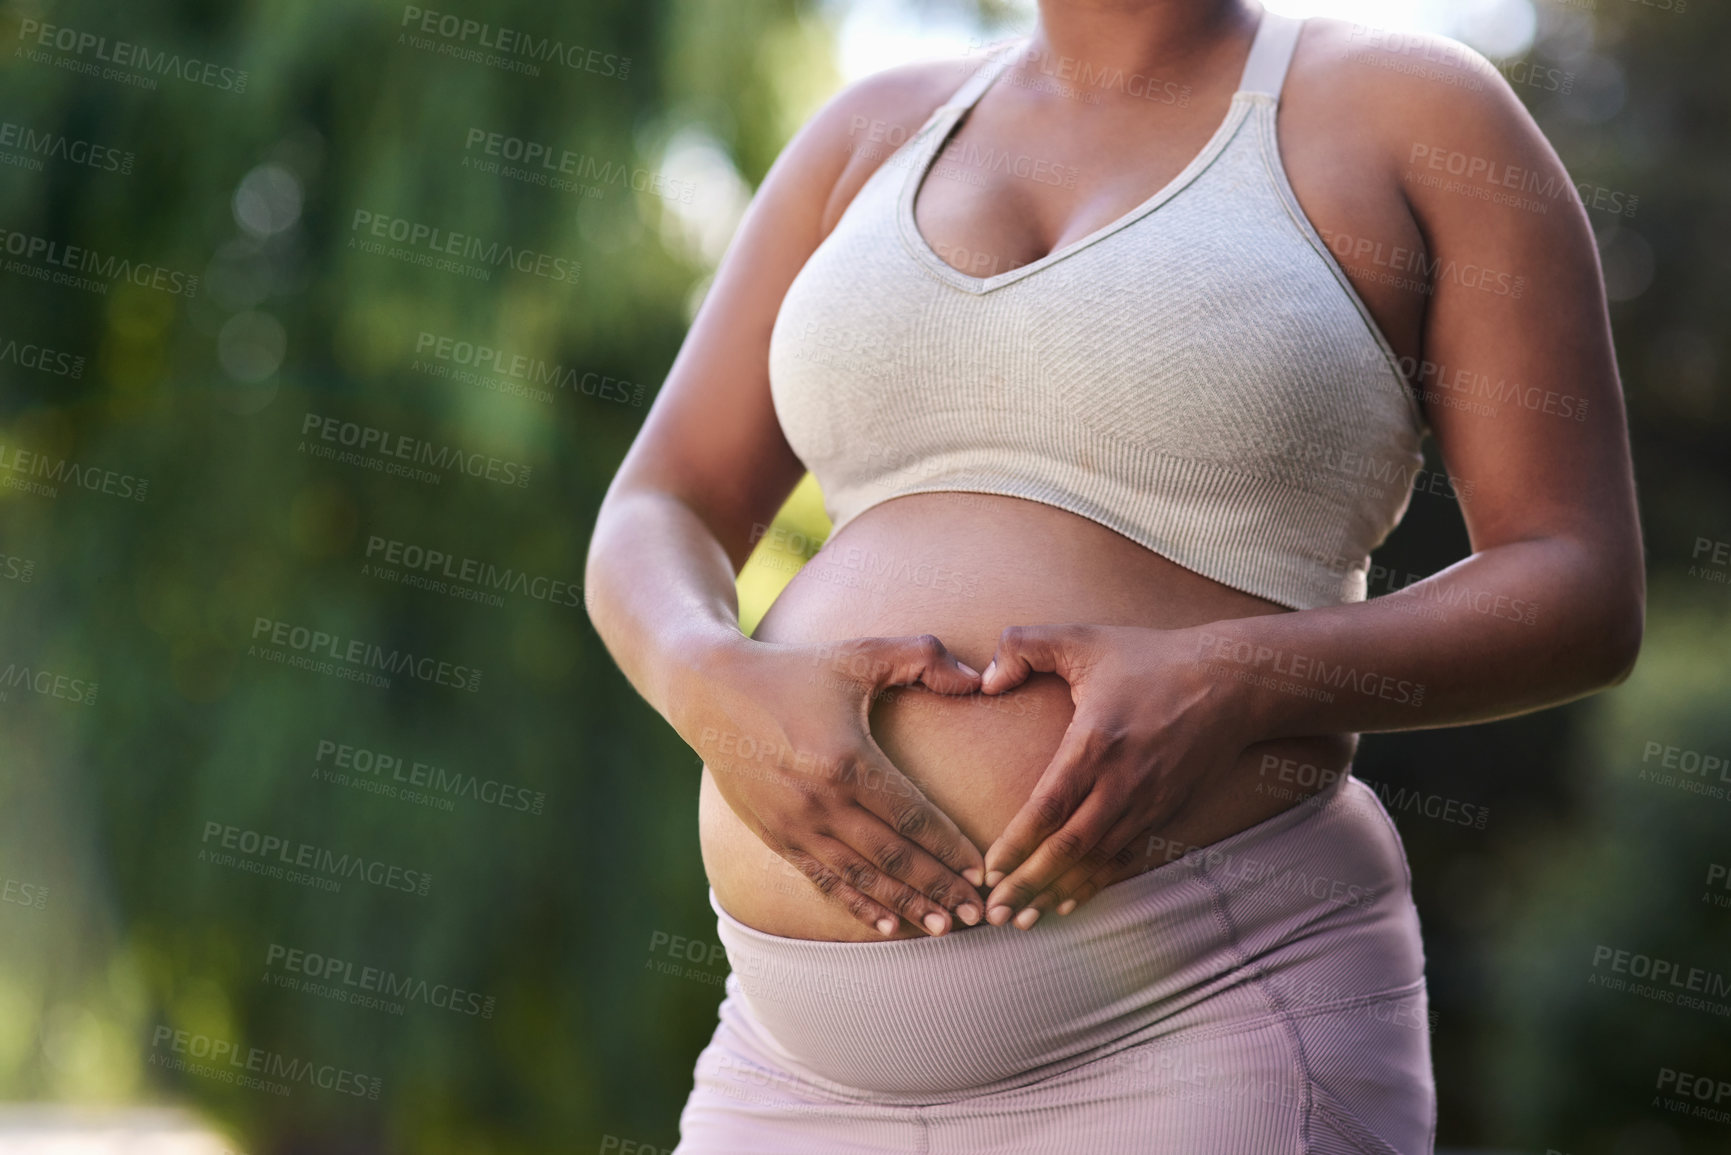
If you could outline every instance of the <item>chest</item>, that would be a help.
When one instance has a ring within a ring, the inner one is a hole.
[[[1063,118],[1015,116],[1002,107],[983,104],[969,111],[902,174],[911,203],[911,225],[920,243],[951,268],[982,281],[1037,264],[1109,229],[1176,190],[1232,126],[1233,112],[1218,99],[1203,103],[1186,100],[1131,117],[1094,114]],[[1361,142],[1302,116],[1274,117],[1279,161],[1301,209],[1324,241],[1396,352],[1404,358],[1418,359],[1427,296],[1421,278],[1407,274],[1425,266],[1425,242],[1397,183],[1380,179]]]

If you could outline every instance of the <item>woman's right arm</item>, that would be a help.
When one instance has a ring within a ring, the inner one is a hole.
[[[596,630],[630,682],[705,760],[725,800],[748,826],[863,923],[893,934],[898,916],[937,934],[949,930],[952,910],[970,924],[978,920],[982,853],[889,762],[869,733],[872,694],[884,686],[920,682],[941,693],[967,693],[980,684],[935,638],[863,639],[809,646],[752,642],[739,628],[735,574],[805,470],[783,436],[770,396],[768,341],[786,289],[875,164],[847,146],[874,134],[870,124],[901,124],[900,141],[960,82],[951,67],[927,65],[881,73],[837,96],[801,130],[773,164],[743,219],[663,385],[601,504],[588,556],[584,598]]]

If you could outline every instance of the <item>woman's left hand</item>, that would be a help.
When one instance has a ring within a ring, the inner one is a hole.
[[[1246,731],[1236,682],[1209,674],[1194,631],[1077,624],[1007,627],[1002,633],[991,663],[983,673],[982,693],[998,694],[1022,684],[1033,670],[1054,673],[1068,681],[1075,710],[1062,742],[1025,803],[985,854],[988,922],[998,926],[1014,917],[1015,925],[1026,930],[1050,907],[1065,915],[1097,891],[1111,872],[1129,865],[1139,835],[1177,815],[1203,778],[1226,771],[1253,739]]]

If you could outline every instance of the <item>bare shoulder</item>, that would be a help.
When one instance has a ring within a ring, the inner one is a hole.
[[[1359,162],[1396,179],[1420,220],[1441,220],[1482,209],[1493,185],[1501,192],[1521,187],[1565,204],[1570,186],[1562,163],[1502,72],[1481,54],[1462,43],[1436,35],[1389,31],[1331,19],[1308,20],[1293,61],[1284,99],[1303,118],[1332,124],[1335,136],[1347,138]],[[1552,219],[1572,215],[1551,208]]]
[[[826,178],[811,183],[823,190],[822,232],[826,235],[866,180],[924,125],[988,58],[982,52],[957,57],[895,66],[854,81],[830,98],[799,131],[784,153],[790,162]]]
[[[1358,119],[1370,124],[1413,124],[1415,117],[1454,120],[1461,118],[1488,125],[1515,115],[1529,120],[1508,82],[1489,60],[1465,44],[1439,35],[1390,31],[1328,18],[1308,19],[1293,59],[1288,90],[1356,107]]]

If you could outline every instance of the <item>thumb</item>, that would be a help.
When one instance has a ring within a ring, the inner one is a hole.
[[[1055,673],[1075,685],[1082,627],[1066,625],[1007,626],[1002,632],[991,662],[982,675],[981,692],[989,694],[1001,693],[1022,684],[1034,671]]]
[[[872,666],[876,687],[921,683],[936,692],[946,694],[968,694],[979,690],[980,678],[978,672],[962,664],[934,634],[924,634],[919,636],[884,640]]]

